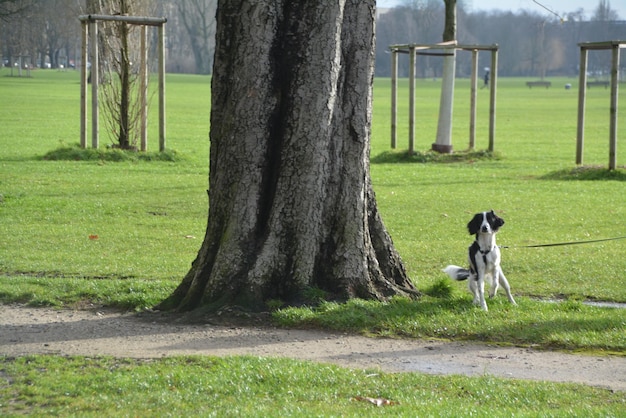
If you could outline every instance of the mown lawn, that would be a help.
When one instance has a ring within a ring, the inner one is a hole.
[[[485,376],[477,378],[458,376],[432,376],[415,373],[382,373],[376,370],[352,370],[330,365],[319,365],[291,360],[248,357],[215,358],[211,357],[181,357],[147,360],[43,356],[30,356],[4,360],[0,365],[1,379],[10,379],[10,384],[0,383],[0,412],[4,416],[70,416],[91,417],[114,416],[175,416],[232,417],[387,416],[428,417],[433,416],[605,417],[622,415],[624,406],[623,393],[612,393],[606,390],[562,383],[516,381]],[[376,400],[384,404],[379,407],[373,405]]]
[[[408,125],[406,89],[401,92],[399,150],[390,150],[389,79],[375,80],[371,170],[378,203],[386,224],[414,282],[427,295],[420,301],[394,300],[387,304],[357,301],[346,304],[323,303],[319,308],[282,309],[274,312],[275,321],[289,327],[318,326],[376,335],[421,338],[463,339],[623,355],[626,351],[626,310],[586,306],[582,301],[599,300],[626,303],[626,240],[543,248],[522,248],[526,245],[590,240],[626,236],[626,171],[622,168],[611,173],[601,168],[608,166],[608,89],[588,90],[584,171],[574,167],[577,91],[558,87],[577,80],[553,79],[552,89],[527,89],[524,79],[499,79],[495,156],[434,163],[428,151],[435,135],[439,82],[418,81],[418,158],[404,158]],[[167,145],[178,157],[171,161],[43,160],[46,153],[79,143],[79,88],[77,72],[33,71],[33,78],[12,78],[2,69],[0,81],[0,302],[55,306],[77,306],[86,301],[133,310],[152,306],[171,292],[185,274],[199,249],[206,225],[209,145],[210,78],[169,74],[167,82]],[[348,416],[370,411],[371,406],[353,399],[358,396],[384,396],[399,403],[383,410],[394,415],[412,415],[417,407],[427,415],[509,415],[514,411],[526,416],[617,416],[623,408],[623,397],[584,387],[482,379],[380,374],[380,378],[325,366],[244,358],[230,360],[180,359],[139,364],[115,359],[70,359],[35,357],[3,360],[0,370],[0,412],[92,416],[100,413],[150,415],[147,404],[170,407],[173,415],[223,411],[229,398],[240,402],[230,415],[251,416],[260,411],[276,411],[268,415],[329,415],[339,407]],[[506,220],[497,242],[512,248],[503,249],[503,265],[519,307],[511,307],[503,297],[491,302],[487,315],[474,307],[463,283],[451,283],[440,270],[449,263],[465,265],[465,252],[472,239],[464,228],[473,213],[493,208]],[[469,82],[457,81],[453,146],[460,152],[468,146]],[[487,90],[479,91],[478,149],[487,148]],[[59,368],[41,388],[22,376]],[[244,392],[223,394],[222,367],[234,368],[228,384]],[[99,374],[108,370],[124,381],[103,389]],[[194,407],[209,393],[218,393],[215,409]],[[299,375],[322,375],[326,393],[313,386]],[[56,390],[53,381],[68,385],[79,376],[95,376],[76,386]],[[156,149],[156,115],[151,109],[150,150]],[[187,366],[216,381],[188,382],[196,375]],[[618,146],[618,166],[626,161]],[[541,299],[558,299],[560,304],[543,303]],[[623,110],[617,126],[626,126]]]

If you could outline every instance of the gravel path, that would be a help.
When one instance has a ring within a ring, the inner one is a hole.
[[[599,357],[540,351],[525,348],[492,346],[483,344],[418,340],[377,339],[348,334],[309,330],[292,330],[264,327],[197,325],[178,323],[170,316],[160,313],[125,314],[107,311],[38,309],[11,305],[0,305],[0,355],[13,356],[40,353],[67,355],[109,355],[121,357],[152,358],[175,355],[202,354],[219,356],[245,354],[257,356],[287,357],[304,360],[331,363],[354,368],[369,368],[392,372],[419,372],[437,374],[491,375],[510,378],[582,383],[626,392],[626,357]]]

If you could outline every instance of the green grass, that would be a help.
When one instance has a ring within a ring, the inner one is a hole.
[[[626,240],[571,246],[528,249],[524,245],[626,236],[626,188],[624,168],[608,173],[608,90],[589,89],[584,169],[574,167],[577,93],[556,87],[572,80],[553,80],[553,89],[526,89],[523,79],[499,79],[496,152],[487,154],[487,90],[479,91],[477,151],[467,153],[469,86],[467,80],[458,80],[453,133],[456,155],[443,157],[428,152],[435,136],[439,82],[418,81],[417,156],[407,156],[408,100],[400,96],[399,150],[389,150],[390,81],[376,79],[372,128],[371,171],[380,211],[412,278],[425,295],[419,302],[395,299],[387,303],[353,301],[346,304],[324,303],[317,308],[285,308],[274,313],[275,322],[292,327],[322,327],[374,335],[469,340],[622,355],[626,354],[626,310],[583,306],[582,300],[605,300],[625,303]],[[79,84],[76,72],[34,71],[32,78],[10,78],[0,69],[0,302],[77,308],[92,303],[132,310],[150,307],[168,295],[186,273],[202,242],[207,216],[209,102],[209,77],[169,75],[167,81],[167,158],[161,160],[153,152],[146,158],[110,151],[76,150],[79,133]],[[419,416],[618,416],[623,413],[623,395],[582,386],[502,380],[487,376],[475,378],[365,372],[287,360],[248,358],[181,358],[143,361],[103,358],[36,356],[0,360],[0,415],[127,416],[148,416],[165,411],[177,416],[204,415],[268,416],[381,414]],[[502,296],[489,303],[489,314],[473,307],[465,284],[447,281],[440,269],[448,263],[463,265],[470,240],[465,226],[473,212],[494,208],[506,221],[498,242],[513,248],[503,249],[504,267],[519,306],[511,307]],[[381,409],[355,399],[359,396],[383,397],[396,403]],[[157,133],[155,110],[150,111],[149,150],[154,150]],[[539,302],[537,298],[566,300],[558,304]],[[617,126],[626,126],[625,110]],[[109,141],[103,133],[103,150]],[[618,166],[626,161],[621,152]]]
[[[408,130],[406,80],[401,81],[399,115],[399,150],[389,149],[390,80],[378,79],[374,87],[374,122],[372,130],[372,177],[382,215],[414,281],[424,291],[442,281],[441,268],[449,263],[463,264],[470,239],[464,226],[473,212],[493,208],[507,221],[498,242],[511,248],[503,250],[504,268],[517,297],[606,300],[626,303],[626,286],[622,286],[626,264],[626,240],[573,246],[528,249],[519,246],[569,241],[581,241],[626,235],[623,221],[626,217],[626,175],[623,168],[610,172],[602,168],[608,158],[608,90],[591,89],[587,98],[585,168],[574,166],[577,93],[556,87],[571,80],[553,80],[553,89],[527,89],[523,79],[501,79],[499,84],[495,154],[486,152],[488,91],[480,89],[478,100],[477,151],[466,151],[469,104],[469,81],[457,80],[453,141],[458,153],[443,157],[428,151],[435,135],[439,82],[420,80],[417,84],[417,155],[408,156],[401,146]],[[161,159],[155,151],[144,155],[105,149],[106,141],[101,139],[102,150],[77,150],[79,82],[76,72],[35,71],[32,78],[3,77],[0,71],[0,87],[4,97],[0,119],[0,290],[3,300],[56,306],[82,303],[81,298],[130,309],[144,307],[175,286],[186,272],[200,245],[207,217],[208,147],[210,78],[201,76],[168,75],[167,155]],[[133,281],[155,284],[134,307],[124,290]],[[470,299],[462,283],[450,284],[460,299]],[[157,138],[152,108],[149,145]],[[64,292],[69,279],[77,292]],[[626,122],[622,111],[619,127]],[[618,165],[626,159],[618,153]]]
[[[609,353],[623,355],[626,344],[626,309],[604,309],[587,306],[579,301],[569,301],[562,303],[549,303],[522,298],[517,307],[512,307],[504,297],[489,301],[490,312],[486,313],[476,308],[467,297],[456,295],[442,298],[424,297],[419,301],[398,298],[384,304],[369,301],[353,300],[343,304],[328,302],[316,308],[287,308],[273,314],[279,324],[286,327],[308,326],[336,330],[346,330],[376,336],[454,340],[488,341],[494,343],[571,350],[581,350],[597,353]]]
[[[609,92],[597,88],[587,98],[584,163],[592,168],[575,169],[577,91],[557,88],[570,80],[553,80],[553,89],[527,89],[523,79],[499,79],[495,149],[498,159],[473,160],[452,164],[408,164],[386,163],[384,156],[389,154],[389,131],[390,81],[378,80],[375,86],[372,173],[378,202],[389,230],[413,277],[421,288],[427,288],[441,278],[440,268],[448,263],[464,265],[466,249],[472,238],[466,235],[465,225],[474,212],[493,208],[507,221],[499,237],[499,244],[511,246],[587,240],[626,235],[623,221],[626,217],[626,171],[622,168],[613,172],[600,168],[608,166],[608,136]],[[503,251],[504,267],[516,294],[543,297],[565,297],[626,301],[626,288],[622,285],[626,268],[626,240],[581,246],[532,249],[512,248]],[[418,99],[416,148],[427,154],[436,132],[439,83],[419,81],[416,95]],[[461,79],[457,84],[453,141],[456,149],[463,150],[467,147],[469,111],[469,83]],[[487,108],[489,92],[480,89],[478,101],[477,149],[485,149],[488,144]],[[408,145],[408,99],[400,97],[399,146],[406,150]],[[621,111],[618,124],[626,124],[626,112]],[[624,166],[626,157],[618,152],[618,165]],[[597,181],[570,181],[585,179]]]
[[[82,417],[111,416],[230,416],[235,417],[346,416],[459,416],[594,417],[621,416],[625,408],[623,394],[576,385],[542,382],[526,382],[491,377],[431,376],[414,373],[384,374],[376,370],[351,370],[329,365],[317,365],[285,359],[242,357],[223,358],[203,357],[181,357],[153,360],[43,356],[30,356],[17,358],[1,358],[0,412],[4,416],[78,416]],[[377,407],[364,399],[377,398],[389,401],[389,405]]]
[[[66,308],[80,308],[89,304],[101,305],[122,310],[138,310],[150,308],[169,296],[175,287],[174,281],[141,279],[116,275],[93,277],[67,277],[59,273],[47,272],[33,278],[33,274],[12,274],[0,276],[0,299],[4,303],[27,304],[31,306]]]

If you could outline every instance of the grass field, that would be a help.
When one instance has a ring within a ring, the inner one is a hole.
[[[407,147],[408,115],[405,83],[400,96],[399,150],[390,150],[390,80],[378,79],[374,87],[371,171],[378,202],[385,222],[414,282],[427,294],[421,302],[398,300],[385,304],[356,301],[345,305],[325,304],[318,309],[287,309],[275,312],[277,322],[291,326],[321,326],[378,335],[477,340],[594,352],[626,353],[626,310],[584,306],[585,299],[626,303],[626,240],[544,248],[519,248],[524,245],[609,238],[626,235],[626,174],[623,168],[610,173],[600,169],[574,170],[577,98],[576,79],[552,79],[552,89],[527,89],[524,79],[500,79],[497,105],[496,158],[450,163],[410,163],[400,155]],[[34,71],[32,78],[5,77],[7,70],[0,70],[0,302],[73,307],[86,301],[129,309],[147,308],[165,297],[179,283],[199,249],[206,225],[209,145],[210,78],[199,76],[169,75],[167,81],[167,144],[180,158],[175,161],[46,161],[41,158],[49,151],[79,143],[79,76],[76,72]],[[466,249],[471,241],[464,227],[473,213],[493,208],[506,220],[497,242],[513,248],[503,249],[503,266],[520,306],[512,309],[502,297],[490,302],[488,326],[483,313],[475,309],[463,283],[448,283],[440,269],[447,264],[465,264]],[[606,167],[608,163],[609,90],[588,90],[584,165]],[[416,148],[427,154],[436,133],[439,82],[420,80],[418,84],[417,133]],[[516,383],[486,380],[386,376],[380,388],[430,386],[438,397],[451,396],[440,387],[506,386],[508,391],[518,390]],[[460,151],[467,147],[469,110],[469,81],[457,80],[453,146]],[[539,407],[550,408],[549,392],[569,393],[556,401],[568,406],[596,395],[580,388],[544,387],[524,382],[530,397],[540,398]],[[581,403],[578,411],[556,406],[554,415],[611,416],[621,409],[608,394],[610,399],[593,405]],[[487,90],[479,90],[478,149],[487,147]],[[26,364],[11,362],[15,375],[45,368],[37,357]],[[527,407],[528,415],[540,415],[530,405],[511,400],[496,416]],[[99,369],[87,360],[58,360],[64,368]],[[39,410],[84,416],[88,408],[70,401],[72,408]],[[247,379],[255,375],[256,360],[235,360]],[[328,390],[337,391],[345,378],[365,385],[368,378],[331,371],[342,378]],[[179,364],[164,362],[152,374],[182,373]],[[152,109],[149,149],[157,148],[156,115]],[[626,108],[619,115],[619,144],[625,139]],[[0,413],[6,400],[11,388],[0,385]],[[265,397],[263,390],[250,392],[250,403]],[[41,394],[24,395],[33,408]],[[287,367],[308,367],[303,374],[321,372],[315,365]],[[564,299],[565,303],[547,304],[536,299]],[[624,166],[626,159],[618,144],[618,165]],[[567,81],[575,86],[571,91],[561,88]],[[320,416],[328,409],[317,406]],[[623,87],[619,103],[625,103]],[[402,401],[414,406],[415,399]],[[133,387],[132,381],[119,387]]]
[[[15,274],[23,275],[24,294],[29,294],[28,285],[48,276],[73,280],[84,278],[121,278],[160,282],[164,294],[181,279],[198,250],[206,222],[208,178],[209,78],[198,76],[169,75],[168,82],[168,144],[183,160],[175,162],[40,161],[47,152],[78,142],[79,86],[77,72],[37,71],[32,78],[0,77],[2,96],[0,170],[0,234],[2,241],[0,264],[4,284],[13,287]],[[443,279],[440,269],[448,263],[463,264],[470,239],[464,226],[474,212],[494,208],[507,222],[499,237],[499,244],[514,247],[503,250],[504,266],[517,295],[551,298],[593,299],[625,302],[626,240],[584,245],[529,249],[522,245],[588,240],[624,236],[626,213],[626,174],[622,168],[615,173],[600,173],[600,180],[578,180],[570,173],[574,167],[577,91],[557,88],[568,80],[553,80],[553,89],[527,89],[521,79],[501,79],[499,86],[495,159],[445,164],[391,163],[401,150],[389,149],[389,81],[381,79],[375,85],[371,172],[383,217],[414,281],[423,290]],[[585,161],[588,165],[608,165],[608,89],[590,89],[587,104],[587,133]],[[420,80],[417,91],[419,102],[416,148],[427,153],[435,134],[439,84]],[[458,151],[465,148],[468,135],[468,81],[459,79],[457,86],[453,143]],[[487,90],[480,90],[477,148],[487,148]],[[401,105],[399,120],[399,146],[406,149],[406,111]],[[151,132],[150,147],[156,146],[156,132]],[[626,158],[618,154],[618,164],[623,165]],[[620,126],[626,126],[626,117],[620,116]],[[100,143],[107,144],[104,132]],[[159,294],[145,303],[161,298]]]
[[[7,365],[4,371],[15,379],[11,387],[0,386],[0,402],[13,392],[15,396],[11,406],[15,416],[35,410],[35,416],[71,416],[90,417],[115,416],[290,417],[331,416],[353,417],[372,416],[420,417],[449,416],[497,417],[501,416],[554,417],[618,417],[625,406],[621,395],[600,389],[574,385],[539,382],[532,383],[498,379],[488,376],[473,378],[459,376],[437,377],[413,373],[382,373],[371,370],[351,370],[328,365],[312,368],[309,364],[292,360],[244,357],[224,358],[189,357],[151,360],[71,358],[47,357],[23,357]],[[378,408],[364,398],[374,398],[389,401],[389,405]]]

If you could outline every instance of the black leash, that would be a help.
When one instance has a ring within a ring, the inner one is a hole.
[[[506,246],[500,246],[500,248],[532,248],[549,247],[562,246],[584,244],[601,242],[617,240],[626,239],[626,236],[617,237],[601,239],[582,241],[577,241],[557,243],[545,244],[528,245]]]

